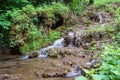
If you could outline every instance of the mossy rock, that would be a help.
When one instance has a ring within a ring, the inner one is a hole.
[[[47,52],[49,52],[48,56],[50,57],[57,58],[58,56],[57,50],[56,50],[52,48],[48,50],[50,51]]]
[[[34,58],[38,56],[38,52],[32,52],[29,56],[29,58]]]
[[[48,54],[49,57],[56,58],[58,57],[58,54],[56,53],[52,54]]]

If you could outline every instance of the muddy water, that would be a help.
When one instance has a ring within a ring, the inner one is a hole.
[[[21,57],[17,59],[5,61],[1,61],[0,64],[0,80],[76,80],[74,79],[77,75],[78,76],[82,75],[82,72],[81,67],[85,68],[89,68],[89,65],[85,63],[88,63],[90,59],[90,57],[88,55],[80,53],[80,49],[76,47],[72,47],[72,41],[70,41],[70,45],[69,43],[68,47],[64,47],[64,43],[63,45],[64,39],[63,38],[56,40],[53,44],[40,50],[30,52],[24,56]],[[64,56],[64,59],[62,55],[58,55],[58,57],[52,58],[48,57],[49,52],[47,51],[52,48],[56,48],[61,49],[61,50],[63,53],[69,51],[67,50],[72,50],[73,52],[71,54],[67,55]],[[35,58],[29,59],[29,54],[33,52],[38,52],[39,55]],[[68,36],[73,37],[74,33],[70,32],[69,34],[68,32]],[[75,51],[78,51],[78,54],[76,55],[74,55]]]
[[[21,61],[12,61],[0,62],[0,74],[5,74],[12,75],[14,76],[10,77],[10,80],[15,80],[13,79],[18,80],[74,80],[71,78],[72,79],[60,78],[55,78],[57,77],[53,78],[43,78],[41,75],[41,74],[47,72],[48,74],[48,72],[52,74],[52,73],[59,72],[65,72],[68,67],[69,70],[69,67],[67,66],[65,66],[59,63],[62,61],[54,59],[49,59],[43,60],[36,58],[37,59],[33,59]],[[5,80],[3,79],[2,79],[0,80]],[[57,66],[54,66],[55,65]]]
[[[88,62],[88,59],[77,57],[70,55],[66,57],[65,56],[64,60],[63,60],[60,55],[58,58],[53,58],[41,59],[37,58],[31,59],[26,60],[18,61],[13,60],[9,61],[0,62],[0,77],[2,77],[1,75],[9,74],[7,75],[9,75],[9,79],[8,80],[74,80],[74,77],[78,75],[78,76],[82,73],[78,72],[75,72],[75,70],[73,70],[76,65],[77,64],[84,65],[84,63]],[[52,75],[53,74],[63,74],[67,73],[66,76],[52,77],[45,78],[40,75],[45,74],[47,74],[48,73]],[[73,77],[71,78],[65,78],[67,77]],[[71,67],[71,63],[73,64]],[[4,80],[4,79],[0,79],[0,80]],[[6,80],[8,79],[5,79]]]

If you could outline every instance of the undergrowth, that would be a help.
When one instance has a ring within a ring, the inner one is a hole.
[[[31,51],[40,49],[42,47],[47,44],[50,44],[60,37],[60,32],[58,31],[51,31],[48,35],[47,33],[42,35],[41,31],[36,29],[31,31],[30,31],[27,38],[28,39],[26,43],[20,47],[20,50],[22,54],[26,54],[24,53],[29,52]]]

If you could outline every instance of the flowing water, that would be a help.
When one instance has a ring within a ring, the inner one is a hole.
[[[39,50],[34,51],[30,52],[27,52],[26,55],[23,56],[17,59],[18,60],[24,60],[29,58],[29,54],[34,53],[32,52],[37,52],[38,54],[38,58],[47,58],[49,50],[49,49],[58,48],[64,47],[64,38],[62,38],[57,40],[51,45],[46,47]],[[68,35],[71,39],[69,45],[70,48],[72,45],[72,39],[74,36],[74,32],[68,32]]]
[[[58,49],[60,48],[64,50],[64,48],[72,49],[71,46],[73,45],[72,40],[73,36],[74,38],[75,33],[73,32],[69,32],[68,35],[70,39],[70,42],[68,46],[66,47],[64,47],[64,38],[59,39],[55,41],[52,45],[46,47],[39,50],[28,52],[23,56],[19,58],[12,60],[8,61],[0,62],[0,80],[5,80],[2,78],[6,78],[6,73],[10,79],[8,80],[74,80],[74,77],[82,75],[81,72],[82,74],[82,69],[79,68],[79,66],[75,66],[78,65],[76,64],[73,66],[70,66],[69,63],[71,64],[71,61],[73,61],[73,63],[78,63],[81,64],[86,63],[88,65],[92,65],[96,62],[94,61],[90,61],[92,62],[87,63],[89,59],[87,58],[88,59],[78,57],[71,55],[65,56],[67,57],[64,57],[69,59],[64,59],[64,63],[62,60],[63,59],[62,57],[54,58],[49,58],[48,56],[50,48],[51,49],[58,48]],[[47,76],[51,76],[51,74],[54,74],[60,75],[65,74],[65,76],[57,77],[56,75],[52,75],[55,77],[48,78],[44,78],[40,75],[45,74],[47,73],[50,73],[50,75]],[[34,53],[34,52],[38,53],[38,56],[35,58],[29,59],[30,54]],[[15,79],[11,79],[11,78],[15,78]],[[16,79],[17,77],[19,79]],[[67,70],[67,74],[66,72]]]

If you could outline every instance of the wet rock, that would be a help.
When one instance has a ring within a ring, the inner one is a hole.
[[[71,66],[75,65],[76,63],[69,59],[64,58],[62,61],[63,61],[63,64]]]
[[[75,33],[74,32],[70,32],[69,31],[68,36],[67,35],[64,39],[64,46],[67,47],[68,46],[69,47],[74,46],[75,42],[74,44],[76,37],[75,35],[74,37]]]
[[[6,74],[1,74],[0,76],[0,80],[21,80],[22,78],[20,74],[10,74],[12,75]]]
[[[34,58],[38,56],[38,52],[33,52],[29,54],[29,58]]]
[[[91,44],[89,43],[85,43],[87,44],[83,44],[82,47],[87,50],[91,47]]]
[[[99,60],[98,59],[94,59],[86,63],[86,67],[87,66],[90,68],[94,66],[95,64],[99,62]]]
[[[61,65],[57,63],[51,63],[52,66],[57,67],[61,67]]]
[[[65,77],[68,78],[75,77],[79,76],[84,75],[84,72],[82,68],[78,66],[75,66],[74,69],[73,67],[71,71],[67,73]]]
[[[42,77],[46,78],[53,77],[65,77],[66,73],[42,73]]]
[[[50,51],[47,52],[49,52],[48,56],[51,57],[57,58],[58,57],[58,53],[57,50],[56,50],[52,48],[48,50]]]
[[[2,80],[9,79],[10,75],[8,74],[3,74],[1,75],[0,76],[0,80]]]

